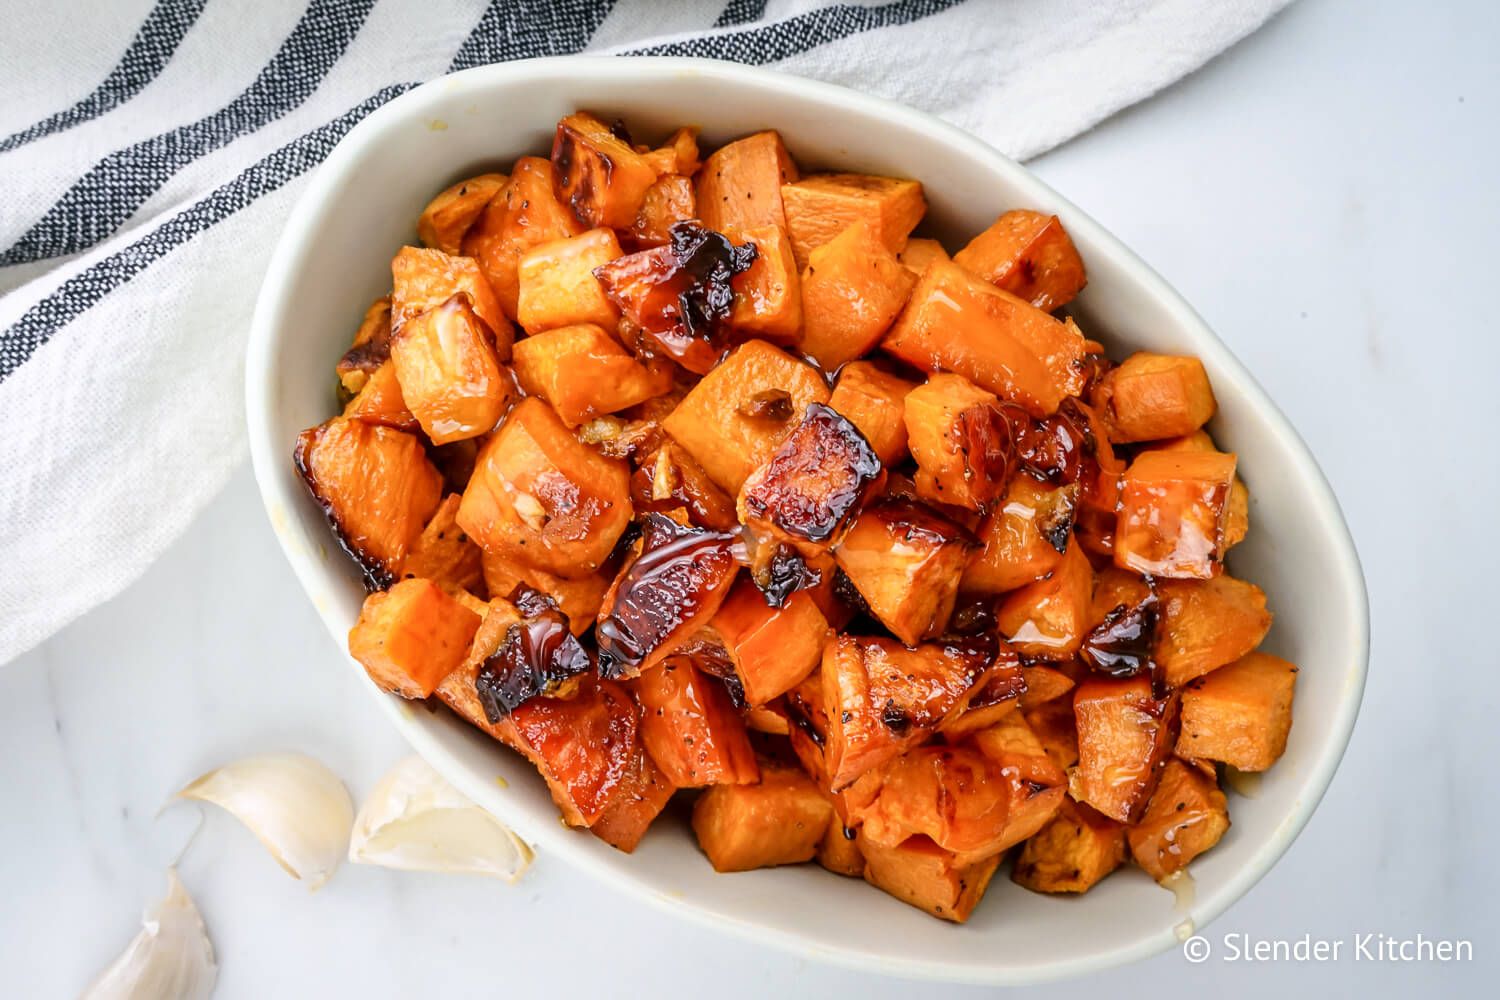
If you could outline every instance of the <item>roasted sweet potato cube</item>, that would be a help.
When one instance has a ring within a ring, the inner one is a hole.
[[[830,391],[816,370],[764,341],[753,340],[739,346],[699,381],[662,424],[663,428],[694,457],[720,487],[736,497],[749,474],[765,462],[803,417],[810,403],[827,403]]]
[[[937,260],[930,263],[910,295],[909,302],[881,343],[887,352],[925,371],[948,371],[963,375],[975,384],[1025,408],[1035,418],[1053,413],[1065,397],[1078,395],[1084,387],[1085,340],[1076,328],[970,274],[956,263]]]
[[[522,585],[553,597],[563,614],[568,617],[571,631],[578,636],[592,627],[611,581],[600,572],[577,578],[565,578],[546,572],[499,554],[486,552],[482,554],[481,567],[486,588],[493,597],[509,598]]]
[[[942,919],[960,923],[966,922],[987,888],[1000,860],[998,855],[966,866],[957,864],[954,856],[925,837],[914,837],[895,847],[884,847],[870,842],[862,833],[856,843],[865,859],[864,876],[867,882],[900,900]]]
[[[997,764],[1008,782],[1009,802],[1005,828],[995,842],[1003,850],[1032,836],[1054,816],[1066,794],[1067,774],[1053,759],[1020,712],[1006,714],[993,726],[975,733],[970,739],[973,746]]]
[[[732,661],[748,705],[761,706],[782,695],[810,675],[819,665],[829,633],[829,623],[808,591],[795,591],[780,608],[771,607],[751,581],[745,578],[737,583],[709,625]]]
[[[682,788],[721,784],[744,784],[759,781],[759,771],[745,725],[732,703],[722,681],[697,669],[689,658],[669,657],[631,682],[643,710],[642,735],[646,748],[673,784]]]
[[[485,660],[496,652],[508,633],[510,626],[522,620],[520,613],[510,602],[501,598],[493,598],[484,604],[483,612],[474,609],[481,618],[481,622],[460,665],[443,678],[434,691],[435,696],[466,721],[513,749],[522,750],[508,717],[491,724],[480,699],[476,686],[477,676]]]
[[[852,225],[810,253],[801,273],[801,312],[803,325],[801,350],[830,372],[875,348],[905,304],[916,280],[883,243],[869,224],[862,222]]]
[[[514,382],[499,363],[487,329],[464,294],[457,293],[444,302],[409,319],[392,335],[392,362],[402,398],[431,441],[439,445],[475,437],[494,429],[514,396]]]
[[[368,378],[389,360],[389,339],[391,331],[391,299],[387,296],[375,300],[365,313],[353,339],[351,347],[336,365],[336,373],[345,392],[355,395],[362,390]]]
[[[816,248],[824,246],[855,224],[864,223],[893,256],[903,250],[909,235],[925,214],[926,204],[920,183],[912,180],[848,173],[810,175],[783,187],[782,194],[787,222],[799,266],[806,266]]]
[[[1000,410],[995,396],[958,375],[937,372],[905,396],[904,416],[909,448],[918,468],[914,479],[918,495],[938,503],[984,512],[1005,490],[1011,469],[1013,448],[1010,424]]]
[[[1035,892],[1054,893],[1083,893],[1119,867],[1125,859],[1127,851],[1126,827],[1065,796],[1056,815],[1039,831],[1024,843],[1015,863],[1012,878],[1018,884]]]
[[[406,404],[394,364],[390,361],[386,361],[369,374],[358,393],[352,398],[341,413],[344,417],[405,431],[415,431],[419,429],[419,423]]]
[[[833,808],[809,777],[796,767],[764,759],[760,761],[760,782],[755,784],[718,784],[706,790],[694,804],[692,825],[700,846],[718,872],[733,872],[810,861],[833,817]]]
[[[551,154],[554,176],[554,190],[558,200],[569,206],[580,221],[591,227],[627,228],[633,223],[657,172],[649,160],[609,126],[587,112],[576,112],[565,117],[558,123]]]
[[[1089,629],[1099,626],[1111,612],[1118,608],[1128,608],[1138,605],[1150,595],[1151,587],[1141,576],[1108,564],[1096,573],[1093,599],[1088,624]]]
[[[744,716],[747,729],[753,732],[783,736],[789,736],[789,721],[779,702],[768,705],[746,707]]]
[[[521,339],[514,347],[512,365],[517,380],[526,394],[547,400],[567,427],[576,427],[600,415],[618,412],[671,390],[672,374],[665,368],[648,369],[596,324],[585,323],[553,329]]]
[[[596,823],[621,792],[635,784],[641,709],[621,685],[588,677],[571,698],[535,697],[516,708],[509,717],[519,748],[538,766],[568,825],[589,826]]]
[[[598,267],[623,255],[618,239],[611,229],[594,229],[581,234],[537,245],[523,252],[518,261],[518,323],[531,334],[576,324],[593,324],[612,330],[619,321],[619,311],[607,296],[593,272]]]
[[[1052,487],[1023,473],[1011,477],[1001,502],[990,510],[978,531],[981,548],[969,562],[960,589],[967,593],[999,594],[1008,592],[1044,578],[1057,567],[1069,543],[1069,533],[1075,516],[1077,490],[1071,487]]]
[[[383,589],[396,580],[411,547],[442,499],[442,481],[416,436],[393,429],[340,417],[301,433],[294,454],[295,465],[331,524],[342,546],[361,567],[369,589]]]
[[[906,643],[913,645],[944,630],[952,613],[962,573],[976,544],[968,532],[917,502],[889,496],[865,506],[835,552],[836,561],[877,619]]]
[[[1039,308],[1050,312],[1071,301],[1086,284],[1085,264],[1056,216],[1028,210],[1014,210],[1004,214],[954,256],[955,262],[1000,288],[1030,302]]]
[[[576,578],[593,574],[606,559],[633,516],[625,463],[605,457],[575,438],[546,403],[533,397],[519,401],[496,433],[487,440],[479,455],[458,514],[458,523],[483,549],[561,576]]]
[[[1022,709],[1022,715],[1048,754],[1059,767],[1066,768],[1072,767],[1079,757],[1076,721],[1071,697],[1060,697],[1031,708]]]
[[[1093,573],[1087,557],[1076,540],[1070,542],[1066,551],[1049,576],[1014,591],[997,607],[996,620],[1001,632],[1022,655],[1053,659],[1064,659],[1077,653],[1088,625],[1092,607]]]
[[[504,187],[508,179],[506,175],[498,173],[486,173],[459,182],[446,189],[433,198],[423,210],[417,224],[418,235],[425,246],[452,255],[458,255],[465,235],[478,219],[489,203]]]
[[[936,744],[915,748],[895,758],[855,782],[846,796],[851,824],[858,825],[868,842],[890,848],[918,834],[927,836],[940,847],[955,854],[955,861],[962,866],[1000,853],[1014,841],[1005,840],[1012,786],[1000,763],[971,746]]]
[[[904,417],[904,399],[916,384],[866,361],[853,361],[841,366],[829,403],[832,408],[840,413],[856,426],[870,444],[883,465],[889,467],[900,463],[907,453],[907,435]]]
[[[661,176],[648,189],[636,218],[627,233],[627,242],[633,250],[665,245],[670,239],[669,229],[677,223],[696,218],[696,199],[692,181],[688,176],[674,173]]]
[[[392,335],[398,333],[406,323],[423,313],[443,304],[459,293],[466,295],[470,309],[485,325],[498,360],[507,360],[513,336],[513,328],[492,287],[478,264],[467,257],[450,256],[438,250],[409,247],[401,248],[392,262],[393,290],[391,298]]]
[[[1123,480],[1114,544],[1114,562],[1119,567],[1155,577],[1207,579],[1220,571],[1224,548],[1228,498],[1234,477],[1235,455],[1215,452],[1179,452],[1147,451],[1136,457]]]
[[[833,873],[855,878],[863,877],[864,870],[864,859],[857,844],[857,831],[846,826],[835,816],[817,847],[816,859],[822,867]]]
[[[784,230],[775,226],[761,226],[749,229],[731,229],[727,234],[737,245],[750,244],[756,248],[756,256],[748,269],[737,275],[730,281],[735,297],[728,321],[744,337],[759,337],[786,344],[798,343],[803,321],[803,301],[798,269],[793,257],[790,242]]]
[[[369,594],[348,639],[350,652],[380,688],[412,700],[431,696],[438,683],[462,663],[481,618],[429,579],[406,579],[396,584],[388,591]]]
[[[522,157],[517,161],[503,190],[491,200],[464,238],[461,252],[476,261],[508,317],[516,319],[519,287],[518,265],[521,254],[536,245],[578,234],[588,229],[553,193],[553,166],[546,158]]]
[[[1230,825],[1226,798],[1213,776],[1173,758],[1165,764],[1158,784],[1141,819],[1127,831],[1131,853],[1137,863],[1158,882],[1181,870],[1196,857],[1216,844]]]
[[[638,748],[624,780],[604,810],[589,827],[590,832],[624,853],[632,853],[651,824],[664,809],[676,788],[642,746]]]
[[[451,494],[444,498],[412,546],[402,568],[402,579],[419,578],[430,580],[447,590],[483,593],[482,553],[457,524],[456,517],[461,501],[461,495]]]
[[[1089,679],[1077,687],[1073,701],[1078,734],[1079,762],[1070,775],[1070,794],[1110,818],[1128,824],[1139,820],[1160,777],[1161,769],[1175,741],[1178,704],[1176,698],[1155,699],[1147,676],[1124,679]]]
[[[1265,594],[1255,585],[1224,575],[1205,581],[1162,581],[1158,584],[1161,604],[1155,657],[1170,687],[1179,687],[1196,678],[1237,660],[1257,647],[1271,626],[1273,616],[1266,608]]]
[[[1028,663],[1021,668],[1025,681],[1025,691],[1020,695],[1019,704],[1023,711],[1036,707],[1071,692],[1075,685],[1073,678],[1056,668],[1038,663]]]
[[[929,264],[935,260],[946,261],[952,259],[939,241],[925,238],[909,238],[905,247],[898,255],[901,263],[918,278]]]
[[[950,743],[960,742],[966,736],[993,726],[1007,715],[1018,709],[1020,700],[1026,689],[1026,680],[1018,656],[1007,644],[1000,642],[995,660],[975,687],[960,702],[960,709],[951,712],[940,726],[940,734]]]
[[[1221,761],[1243,772],[1266,771],[1283,754],[1292,720],[1292,705],[1297,669],[1293,664],[1272,655],[1255,652],[1188,683],[1182,692],[1181,731],[1176,752],[1188,758]]]
[[[700,165],[700,158],[696,127],[686,126],[677,129],[658,147],[642,154],[659,174],[693,175]]]
[[[1096,391],[1096,400],[1101,403],[1101,413],[1111,442],[1122,443],[1158,440],[1192,434],[1213,416],[1216,405],[1208,377],[1200,360],[1190,356],[1171,356],[1141,352],[1132,355],[1107,374]]]
[[[734,499],[718,487],[703,468],[681,445],[667,438],[641,462],[631,478],[632,498],[637,511],[654,510],[664,512],[683,510],[694,525],[720,531],[734,529],[738,524]]]
[[[1224,532],[1224,549],[1228,549],[1242,541],[1248,531],[1249,511],[1249,492],[1243,481],[1237,475],[1233,480],[1226,506]],[[1190,434],[1158,444],[1150,450],[1172,451],[1215,452],[1219,451],[1212,438],[1201,429]]]
[[[750,135],[720,148],[705,160],[697,179],[696,196],[698,217],[707,228],[721,232],[731,227],[742,229],[770,226],[786,229],[787,221],[783,206],[782,185],[798,180],[799,172],[776,131],[765,131]]]

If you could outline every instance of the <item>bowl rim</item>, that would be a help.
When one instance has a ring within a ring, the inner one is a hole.
[[[1335,494],[1304,441],[1257,381],[1182,296],[1120,240],[1021,165],[957,126],[889,99],[764,68],[694,58],[574,55],[512,61],[463,70],[414,87],[373,111],[350,130],[316,169],[287,217],[257,297],[246,354],[245,405],[252,464],[262,503],[285,556],[336,642],[341,640],[349,623],[330,620],[333,572],[293,540],[286,519],[276,514],[299,502],[282,467],[290,443],[272,439],[273,414],[278,395],[276,361],[280,342],[274,318],[284,306],[289,279],[314,242],[319,203],[349,179],[349,172],[390,130],[413,119],[431,119],[435,104],[452,100],[455,91],[488,100],[508,84],[549,76],[560,80],[659,77],[663,82],[701,75],[780,99],[819,104],[890,122],[938,139],[1056,209],[1072,233],[1105,254],[1167,309],[1218,370],[1243,385],[1292,460],[1315,508],[1307,512],[1329,536],[1338,564],[1327,568],[1338,580],[1353,617],[1355,647],[1350,652],[1350,673],[1335,712],[1322,720],[1325,735],[1301,777],[1301,792],[1269,838],[1252,848],[1238,872],[1193,906],[1193,918],[1174,929],[1146,932],[1130,942],[1107,950],[1081,952],[1075,959],[1027,966],[961,966],[916,957],[883,955],[810,943],[795,933],[755,920],[730,917],[653,889],[642,880],[619,876],[554,824],[546,830],[497,808],[487,780],[473,774],[412,719],[408,706],[367,684],[363,685],[411,745],[454,785],[542,848],[610,886],[706,927],[726,928],[744,939],[847,967],[896,977],[996,985],[1025,985],[1089,974],[1158,954],[1198,932],[1246,894],[1288,850],[1326,793],[1351,738],[1368,674],[1369,630],[1368,597],[1357,551]]]

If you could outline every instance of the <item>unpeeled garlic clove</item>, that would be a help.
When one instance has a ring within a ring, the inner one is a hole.
[[[378,783],[360,809],[350,840],[348,855],[352,862],[405,870],[479,874],[515,881],[532,862],[531,848],[496,819],[455,789],[420,757],[412,756],[398,763]]]
[[[141,930],[122,953],[82,994],[82,1000],[203,1000],[211,995],[216,979],[217,969],[212,946],[199,912],[178,878],[174,867],[167,870],[168,890],[166,896],[143,914]]]
[[[316,890],[331,878],[346,850],[353,821],[353,802],[341,781],[319,761],[300,753],[282,752],[247,757],[203,775],[181,790],[177,797],[209,802],[227,810],[249,828],[287,872]]]

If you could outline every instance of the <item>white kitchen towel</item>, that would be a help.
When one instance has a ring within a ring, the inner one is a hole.
[[[6,662],[135,579],[219,490],[245,453],[241,396],[242,354],[254,299],[281,222],[311,170],[357,121],[407,88],[447,72],[504,60],[578,52],[699,56],[768,65],[894,98],[941,115],[1022,160],[1041,152],[1188,73],[1263,23],[1288,0],[898,0],[834,4],[825,0],[721,0],[699,3],[622,0],[312,0],[304,5],[262,0],[132,0],[13,3],[0,52],[0,355],[0,663]],[[224,567],[222,579],[203,581],[213,591],[233,590],[234,567]]]

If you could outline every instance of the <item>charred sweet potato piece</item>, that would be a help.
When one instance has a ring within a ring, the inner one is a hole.
[[[367,376],[362,387],[344,408],[342,415],[347,418],[357,419],[367,423],[378,424],[405,431],[415,431],[419,429],[419,423],[406,404],[394,364],[387,360]]]
[[[495,355],[502,361],[508,358],[513,335],[513,328],[485,274],[475,261],[467,257],[451,256],[440,251],[407,246],[401,249],[392,262],[393,291],[391,298],[391,322],[393,335],[412,319],[443,304],[459,293],[467,296],[469,307],[487,328]]]
[[[458,255],[465,235],[478,219],[492,199],[501,192],[508,180],[506,175],[498,173],[486,173],[458,182],[435,196],[422,211],[417,224],[418,235],[425,246],[452,255]]]
[[[884,243],[869,223],[861,221],[852,225],[810,252],[801,275],[802,351],[829,372],[875,348],[905,304],[917,280]]]
[[[592,324],[612,330],[619,321],[619,311],[605,293],[594,273],[595,269],[623,255],[618,239],[611,229],[594,229],[587,232],[534,246],[522,253],[518,262],[518,293],[517,320],[531,334],[577,324]]]
[[[431,441],[439,445],[475,437],[494,429],[514,396],[514,383],[499,363],[487,329],[464,294],[458,293],[405,322],[392,337],[392,361],[403,399]]]
[[[1021,299],[993,287],[953,262],[933,261],[920,278],[900,316],[881,342],[887,352],[925,371],[948,371],[963,375],[978,386],[1019,405],[1036,418],[1055,412],[1064,398],[1076,395],[1084,388],[1085,340],[1077,330]]]
[[[842,366],[828,404],[855,425],[868,441],[883,465],[889,467],[900,463],[907,453],[907,433],[904,418],[904,399],[915,387],[915,383],[890,373],[867,361],[854,361]]]
[[[551,597],[534,591],[517,593],[514,604],[522,618],[508,627],[493,651],[484,659],[476,676],[475,685],[488,721],[495,723],[512,714],[520,706],[536,698],[567,698],[573,696],[593,670],[593,663],[587,651],[569,629],[568,620]]]
[[[401,571],[402,579],[417,578],[427,579],[450,591],[459,590],[483,594],[482,553],[457,524],[456,519],[461,500],[459,494],[450,494],[444,498],[412,545]]]
[[[1007,780],[1010,794],[1006,826],[996,841],[1003,850],[1032,836],[1054,816],[1066,794],[1067,774],[1051,757],[1022,714],[1017,712],[1004,716],[994,725],[971,736],[972,745],[996,763]]]
[[[821,702],[829,724],[823,751],[831,789],[838,791],[868,770],[922,742],[961,704],[991,664],[994,655],[979,643],[949,642],[924,644],[913,649],[891,639],[857,637],[838,635],[824,648],[821,670]]]
[[[817,848],[816,860],[825,869],[836,874],[856,878],[863,877],[865,863],[857,843],[857,831],[845,826],[836,815],[824,835]]]
[[[1058,766],[1067,769],[1077,763],[1079,755],[1076,721],[1071,696],[1056,698],[1040,705],[1022,710],[1023,717],[1047,753]]]
[[[849,797],[850,818],[868,842],[887,847],[897,846],[913,835],[925,835],[942,848],[953,853],[960,866],[1001,853],[1009,844],[1004,840],[1011,797],[1011,784],[999,763],[972,747],[935,744],[914,749],[872,771],[875,782],[858,781],[851,789]]]
[[[350,349],[338,362],[335,370],[344,391],[355,395],[363,389],[368,378],[389,359],[389,339],[391,331],[391,299],[387,296],[375,300],[367,310],[356,332]]]
[[[1100,625],[1111,612],[1119,608],[1128,608],[1138,605],[1151,595],[1151,585],[1138,575],[1107,564],[1097,572],[1088,626],[1091,630]]]
[[[918,466],[914,482],[919,496],[937,502],[983,512],[1004,492],[1015,461],[1010,421],[1003,414],[994,395],[979,388],[961,376],[939,372],[905,396],[904,417],[910,451]]]
[[[687,641],[712,618],[726,598],[738,569],[732,550],[736,535],[683,526],[660,513],[647,513],[643,518],[639,553],[622,568],[607,593],[597,620],[598,670],[603,677],[633,676],[649,669]]]
[[[718,784],[706,790],[694,804],[692,825],[700,846],[718,872],[731,872],[811,861],[823,836],[833,818],[833,808],[812,781],[796,767],[763,759],[760,763],[760,782],[753,784]]]
[[[1242,541],[1248,531],[1249,511],[1249,492],[1243,481],[1237,475],[1232,482],[1226,505],[1224,529],[1224,549],[1228,549]],[[1214,452],[1219,451],[1212,438],[1201,429],[1190,434],[1161,443],[1149,450],[1169,451]]]
[[[693,184],[689,176],[674,173],[661,176],[648,188],[635,221],[628,230],[627,242],[634,250],[664,245],[670,241],[670,228],[677,223],[696,218],[696,200]]]
[[[363,665],[378,687],[408,699],[428,698],[443,678],[461,665],[481,619],[430,579],[407,579],[396,584],[388,591],[369,594],[348,639],[350,654]]]
[[[522,157],[515,163],[509,180],[502,191],[493,198],[463,239],[461,250],[465,256],[474,258],[508,317],[516,319],[519,287],[518,266],[520,255],[533,246],[581,233],[590,227],[581,223],[569,207],[554,197],[554,168],[546,158]]]
[[[955,262],[1000,288],[1030,302],[1037,307],[1050,312],[1071,301],[1086,284],[1085,268],[1077,250],[1056,216],[1028,210],[1014,210],[1005,213],[954,256]]]
[[[1141,867],[1157,881],[1161,881],[1180,870],[1219,841],[1230,825],[1226,798],[1213,776],[1173,758],[1165,764],[1160,780],[1142,816],[1127,834],[1132,856]]]
[[[967,593],[999,594],[1008,592],[1042,579],[1054,571],[1067,548],[1076,508],[1077,487],[1050,487],[1024,473],[1012,477],[1001,502],[991,510],[979,528],[978,537],[982,547],[973,557],[964,573],[960,589]]]
[[[764,341],[752,340],[735,349],[695,385],[662,424],[663,428],[692,455],[722,489],[737,496],[749,474],[766,461],[803,418],[810,403],[827,403],[830,391],[815,369]]]
[[[554,173],[554,190],[558,200],[569,206],[580,221],[591,227],[627,228],[632,224],[657,173],[650,161],[632,146],[628,134],[621,137],[619,127],[611,127],[585,111],[564,116],[557,126],[551,156]]]
[[[734,500],[716,485],[703,468],[682,446],[668,438],[641,463],[631,478],[632,499],[638,512],[651,510],[665,512],[682,509],[696,526],[722,531],[734,529],[738,524]]]
[[[953,610],[962,573],[975,546],[971,534],[917,502],[889,496],[866,506],[835,551],[836,561],[874,615],[899,638],[912,645],[943,631]]]
[[[498,431],[487,440],[476,461],[475,471],[464,493],[457,522],[483,549],[558,575],[575,578],[590,575],[600,567],[633,517],[625,463],[604,457],[572,436],[547,403],[528,397],[516,404]]]
[[[900,900],[942,919],[960,923],[966,922],[987,888],[1000,860],[998,855],[966,866],[958,864],[954,856],[925,837],[914,837],[895,847],[885,847],[873,843],[861,832],[857,844],[865,860],[864,876],[867,882]]]
[[[1054,893],[1084,893],[1124,863],[1127,851],[1126,828],[1089,807],[1065,797],[1056,815],[1039,831],[1024,843],[1015,863],[1012,878],[1018,884],[1035,892]]]
[[[764,705],[797,685],[818,667],[829,632],[829,623],[808,591],[794,592],[780,608],[769,606],[757,587],[749,580],[741,580],[733,589],[710,623],[711,629],[721,642],[733,664],[735,673],[744,691],[746,703],[751,706]]]
[[[770,226],[786,229],[787,221],[783,206],[782,186],[799,178],[798,170],[777,132],[765,130],[721,147],[705,160],[697,179],[696,194],[698,217],[706,227],[722,232],[731,227],[742,229]]]
[[[905,247],[898,255],[898,259],[915,277],[919,277],[929,264],[935,260],[948,261],[951,257],[939,241],[925,238],[909,238]]]
[[[443,497],[441,476],[428,460],[420,442],[413,435],[356,420],[336,418],[301,433],[294,454],[296,467],[330,522],[342,546],[361,566],[370,589],[382,589],[396,580],[412,544]]]
[[[759,781],[759,771],[745,726],[730,700],[722,682],[703,673],[687,658],[669,657],[631,682],[643,710],[642,735],[646,747],[671,782],[682,788],[722,784],[744,784]]]
[[[600,573],[574,578],[561,577],[494,553],[484,552],[481,563],[485,585],[490,595],[508,598],[522,585],[551,596],[569,620],[570,628],[576,636],[592,627],[610,583],[609,579]]]
[[[1272,620],[1263,592],[1253,584],[1223,575],[1204,581],[1165,580],[1158,583],[1161,603],[1155,656],[1169,686],[1177,687],[1236,660],[1255,649],[1269,630]]]
[[[1072,541],[1059,562],[1047,578],[1029,584],[1013,592],[1001,603],[996,612],[996,619],[1001,632],[1024,655],[1054,659],[1066,658],[1078,653],[1092,608],[1093,572],[1086,556],[1076,541]]]
[[[672,374],[664,368],[648,369],[601,328],[589,322],[552,329],[524,338],[514,346],[512,365],[517,380],[526,394],[547,400],[567,427],[576,427],[602,414],[618,412],[671,390]]]
[[[1182,692],[1181,731],[1176,752],[1188,758],[1221,761],[1241,771],[1256,772],[1267,770],[1284,752],[1292,720],[1292,705],[1297,668],[1289,662],[1265,653],[1251,653],[1188,683]]]
[[[799,266],[807,265],[815,249],[828,244],[852,226],[863,222],[892,256],[904,249],[909,235],[926,213],[926,204],[921,185],[918,181],[851,173],[812,174],[786,185],[781,192],[788,227]]]
[[[1005,643],[997,641],[997,653],[993,662],[970,693],[960,700],[959,707],[950,713],[939,728],[940,734],[950,743],[956,743],[971,734],[991,727],[1008,714],[1016,711],[1026,690],[1026,680],[1018,655]]]
[[[747,269],[730,280],[735,298],[728,319],[729,324],[746,337],[759,337],[790,345],[799,341],[803,320],[803,301],[798,269],[793,256],[790,242],[784,230],[775,226],[761,226],[749,229],[730,229],[726,235],[737,244],[750,244],[756,248],[755,258]]]
[[[1123,481],[1114,542],[1114,562],[1119,567],[1158,577],[1207,579],[1219,572],[1223,555],[1228,499],[1234,477],[1235,455],[1212,452],[1176,452],[1146,451],[1133,461]]]
[[[1095,391],[1094,399],[1101,404],[1101,414],[1112,442],[1123,443],[1166,439],[1193,433],[1214,415],[1216,404],[1206,371],[1197,357],[1163,355],[1140,352],[1130,356],[1106,375]]]
[[[510,722],[521,750],[539,767],[568,825],[589,826],[596,822],[620,793],[632,783],[639,744],[640,709],[626,690],[613,682],[587,678],[572,698],[533,698],[510,713]]]
[[[642,745],[637,750],[625,778],[605,809],[589,827],[590,832],[624,853],[632,853],[653,821],[665,808],[676,789]]]
[[[1090,679],[1079,685],[1073,697],[1079,744],[1079,763],[1070,776],[1070,794],[1108,817],[1127,824],[1139,820],[1159,779],[1162,767],[1176,739],[1178,705],[1176,698],[1158,699],[1153,696],[1150,679],[1143,676],[1127,679]]]

